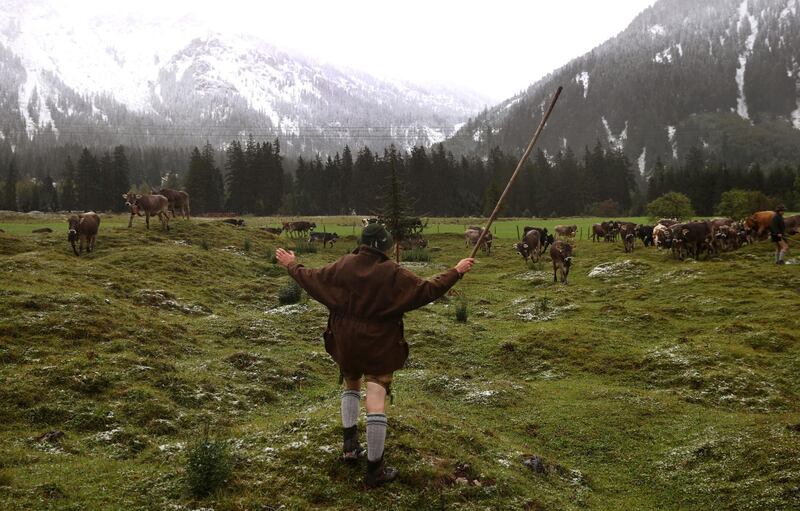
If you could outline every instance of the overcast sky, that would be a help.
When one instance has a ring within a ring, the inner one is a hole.
[[[254,1],[232,0],[63,0],[74,8],[79,4],[95,13],[129,11],[171,14],[192,13],[211,22],[222,31],[234,29],[255,33],[277,46],[287,46],[323,61],[355,67],[380,77],[403,78],[416,83],[445,82],[472,89],[496,101],[508,98],[550,72],[622,31],[639,12],[653,4],[655,0],[480,0],[404,0],[392,2],[377,0],[308,0]]]

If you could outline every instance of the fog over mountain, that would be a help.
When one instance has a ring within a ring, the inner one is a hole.
[[[599,141],[607,146],[620,148],[646,174],[660,157],[665,164],[681,160],[693,145],[731,165],[746,166],[754,161],[769,166],[784,164],[798,165],[800,153],[800,2],[795,0],[661,0],[635,18],[626,30],[583,56],[576,58],[529,88],[471,120],[447,145],[455,151],[484,153],[496,145],[508,151],[522,152],[541,117],[544,107],[559,84],[566,88],[540,143],[551,155],[568,146],[578,151]]]
[[[251,133],[263,138],[281,137],[286,154],[338,150],[345,144],[382,146],[394,142],[401,147],[436,144],[454,133],[457,126],[486,106],[488,100],[475,93],[450,88],[383,81],[361,72],[337,68],[268,44],[268,28],[263,37],[214,32],[207,24],[189,15],[179,19],[131,16],[85,18],[68,8],[43,1],[1,0],[0,7],[0,139],[16,147],[33,141],[99,145],[194,145],[205,142],[219,143]]]

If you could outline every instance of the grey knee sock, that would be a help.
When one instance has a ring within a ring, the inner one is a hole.
[[[359,415],[360,391],[356,390],[346,390],[342,392],[341,405],[341,410],[342,424],[344,428],[348,428],[357,425]]]
[[[376,413],[372,414],[367,414],[366,429],[367,433],[368,461],[378,461],[383,455],[387,426],[387,422],[386,415],[382,413]]]

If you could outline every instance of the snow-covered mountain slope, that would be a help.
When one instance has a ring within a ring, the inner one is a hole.
[[[578,151],[599,141],[609,147],[623,149],[630,160],[645,174],[660,157],[664,163],[681,159],[693,145],[731,165],[745,166],[755,161],[767,165],[797,164],[800,159],[800,0],[660,0],[636,17],[622,33],[535,83],[527,91],[496,106],[463,127],[448,144],[457,151],[484,151],[496,145],[519,153],[526,146],[548,100],[559,84],[566,88],[540,143],[551,155],[567,145]]]
[[[194,144],[209,140],[222,142],[245,133],[286,137],[290,151],[340,149],[344,143],[382,145],[393,142],[401,146],[436,143],[453,134],[456,126],[485,107],[486,100],[472,93],[383,81],[359,72],[335,68],[289,51],[281,50],[256,37],[214,32],[204,23],[188,15],[180,19],[101,16],[85,18],[70,10],[68,5],[41,0],[0,0],[0,117],[0,136],[22,144],[36,137],[56,137],[60,142]]]

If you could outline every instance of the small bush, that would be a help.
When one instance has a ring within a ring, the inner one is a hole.
[[[455,315],[456,321],[461,322],[466,322],[468,318],[468,305],[466,299],[461,298],[456,301],[455,308]]]
[[[425,249],[420,249],[416,248],[408,251],[403,251],[402,256],[402,261],[415,262],[429,262],[431,259],[430,253]]]
[[[317,246],[313,243],[298,241],[296,244],[294,251],[296,254],[317,253]]]
[[[200,245],[201,249],[205,250],[209,250],[209,245],[206,239],[202,239],[200,243]]]
[[[266,260],[272,264],[277,264],[277,260],[274,249],[268,249],[266,252],[265,256]]]
[[[218,439],[212,440],[206,438],[187,449],[187,459],[185,469],[185,480],[189,491],[194,497],[202,498],[207,496],[221,488],[229,480],[232,471],[233,461],[226,442]]]
[[[301,297],[302,291],[300,287],[296,282],[292,280],[286,285],[280,288],[278,295],[279,302],[283,305],[292,304],[299,302]]]
[[[245,238],[244,240],[243,249],[244,252],[250,252],[251,248],[251,242],[249,238]]]

